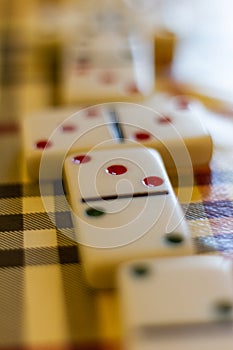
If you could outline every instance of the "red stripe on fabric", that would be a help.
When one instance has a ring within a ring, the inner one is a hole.
[[[19,130],[19,126],[16,124],[11,123],[7,124],[8,123],[3,123],[1,124],[0,122],[0,134],[13,134],[18,132]]]
[[[88,343],[68,344],[59,344],[52,344],[44,345],[40,344],[36,345],[37,344],[14,347],[0,347],[0,350],[118,350],[120,349],[119,344],[120,343],[115,343],[111,342],[110,344],[107,340],[106,342],[101,341],[99,342]]]

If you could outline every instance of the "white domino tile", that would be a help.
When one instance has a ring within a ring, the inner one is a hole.
[[[117,109],[119,122],[123,125],[122,127],[125,139],[141,143],[145,146],[154,148],[158,150],[163,158],[167,168],[190,168],[191,166],[195,169],[199,169],[208,165],[211,159],[213,148],[212,139],[203,121],[205,115],[205,111],[200,104],[194,101],[189,101],[184,97],[176,98],[164,94],[159,94],[144,103],[149,108],[143,111],[135,105],[119,105]]]
[[[149,350],[157,347],[161,350],[179,349],[184,350],[204,349],[211,350],[217,350],[221,346],[225,349],[231,349],[233,342],[233,274],[232,262],[219,256],[193,256],[162,259],[150,259],[132,262],[121,266],[118,277],[123,336],[126,349],[135,350],[144,349]]]
[[[193,254],[193,244],[186,224],[184,219],[184,215],[177,201],[159,155],[155,150],[143,148],[120,148],[110,150],[94,151],[83,155],[75,153],[66,159],[65,166],[65,175],[68,194],[70,201],[77,241],[80,243],[79,247],[87,280],[91,285],[99,288],[112,287],[115,282],[115,274],[118,264],[126,260],[147,257]]]
[[[108,127],[107,112],[99,106],[94,106],[77,110],[80,108],[65,108],[46,111],[37,114],[24,120],[23,130],[24,152],[29,176],[34,179],[55,179],[61,177],[63,163],[67,154],[71,153],[75,150],[90,149],[95,146],[112,140],[112,134]]]
[[[137,38],[131,35],[127,38],[126,34],[111,32],[107,33],[92,33],[92,35],[81,40],[80,39],[74,40],[73,44],[68,44],[64,51],[63,57],[62,80],[62,94],[66,103],[93,103],[119,101],[126,100],[130,101],[141,100],[144,96],[148,96],[153,93],[154,85],[153,51],[152,44],[143,38]]]
[[[28,118],[24,122],[24,151],[29,175],[37,180],[42,174],[41,168],[46,178],[60,178],[62,165],[66,155],[74,151],[90,150],[94,147],[102,148],[117,147],[115,148],[136,146],[149,147],[158,150],[168,171],[175,169],[179,171],[188,169],[191,175],[193,169],[198,170],[208,165],[211,159],[213,146],[211,137],[201,120],[204,111],[197,103],[184,101],[161,95],[156,95],[153,99],[153,108],[131,103],[108,103],[85,108],[74,113],[74,109],[64,108],[42,112]]]

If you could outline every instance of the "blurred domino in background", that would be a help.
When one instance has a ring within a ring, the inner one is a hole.
[[[111,32],[95,33],[90,32],[79,37],[65,46],[62,57],[61,88],[64,103],[89,103],[120,101],[139,101],[153,93],[154,87],[154,74],[153,51],[152,45],[149,41],[132,34]]]
[[[135,139],[143,143],[143,145],[157,149],[161,155],[168,170],[181,169],[185,170],[191,166],[189,164],[191,160],[193,171],[198,171],[206,168],[211,160],[213,151],[213,144],[211,136],[205,124],[205,117],[208,112],[197,100],[184,96],[173,96],[163,93],[156,94],[144,102],[144,105],[149,107],[158,114],[153,116],[151,112],[148,112],[148,118],[142,118],[135,110],[134,121],[134,125],[130,124],[126,128],[126,137]],[[119,110],[119,120],[124,120],[125,126],[128,121],[128,115],[134,112],[126,113],[127,107],[122,114]],[[188,161],[187,153],[191,159]]]
[[[26,159],[28,176],[38,180],[40,176],[44,179],[54,179],[62,177],[62,166],[67,154],[82,149],[90,149],[96,144],[106,141],[112,140],[112,136],[107,124],[107,112],[100,107],[95,107],[87,108],[77,112],[78,107],[69,107],[65,108],[53,109],[38,113],[25,119],[23,127],[24,143],[24,154]],[[40,165],[42,169],[40,174]]]
[[[56,109],[39,113],[25,119],[23,127],[24,131],[24,148],[28,172],[32,178],[38,179],[42,155],[47,159],[46,178],[56,178],[60,176],[59,170],[66,154],[76,151],[88,151],[94,147],[102,148],[143,146],[157,149],[161,155],[168,171],[176,170],[198,170],[207,166],[211,159],[213,146],[211,137],[201,120],[206,112],[196,103],[169,97],[165,95],[156,95],[151,100],[144,103],[151,107],[126,103],[116,103],[99,105],[81,109],[74,113],[76,107]]]

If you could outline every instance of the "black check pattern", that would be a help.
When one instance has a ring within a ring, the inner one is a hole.
[[[11,349],[24,349],[25,335],[24,323],[25,311],[25,292],[27,295],[27,289],[36,288],[39,294],[48,288],[43,282],[43,277],[51,268],[50,279],[54,278],[54,269],[59,268],[60,272],[58,282],[53,282],[49,288],[51,295],[43,296],[53,301],[53,296],[60,289],[64,290],[64,301],[66,306],[67,320],[67,326],[69,330],[69,342],[73,343],[72,348],[94,349],[99,347],[97,324],[97,313],[95,301],[95,293],[86,285],[81,266],[77,246],[74,239],[74,234],[70,212],[68,211],[63,189],[58,182],[46,184],[43,188],[45,196],[52,199],[54,210],[47,213],[41,204],[38,208],[32,205],[41,201],[39,185],[35,183],[0,185],[0,281],[1,285],[0,292],[0,310],[1,314],[0,329],[0,350]],[[41,309],[44,318],[52,317],[50,312],[43,309],[43,300],[37,300],[36,295],[34,300],[30,301],[30,309],[36,307],[37,303],[42,303]],[[38,331],[38,338],[43,332],[43,326],[38,325],[38,316],[36,311],[31,322]],[[38,268],[43,273],[35,279]],[[48,348],[56,348],[56,344],[52,346],[49,341]],[[35,292],[28,294],[29,300]],[[16,343],[17,347],[12,347],[12,343]],[[49,240],[51,235],[54,241]],[[57,322],[51,320],[51,324]],[[89,338],[94,338],[90,342]]]
[[[31,301],[30,307],[34,308],[38,301],[33,285],[39,294],[48,289],[40,274],[35,280],[38,270],[46,275],[50,269],[59,268],[59,281],[50,287],[53,294],[62,286],[63,293],[63,301],[66,305],[67,321],[67,326],[69,330],[69,339],[74,345],[72,349],[84,348],[91,349],[95,345],[94,349],[100,347],[98,328],[98,316],[96,306],[96,293],[87,286],[83,273],[72,224],[71,215],[66,200],[62,184],[56,181],[48,183],[43,186],[43,194],[50,202],[49,212],[42,206],[32,205],[41,200],[39,185],[34,183],[1,185],[0,210],[0,281],[4,287],[0,287],[0,298],[4,303],[0,302],[0,313],[6,315],[6,321],[0,331],[0,350],[5,349],[13,333],[17,343],[22,344],[24,338],[22,334],[24,328],[22,319],[25,312],[23,308],[25,288],[25,283],[29,285],[29,290],[33,289],[31,296],[36,299]],[[233,218],[232,203],[230,199],[209,201],[209,192],[214,190],[221,183],[227,182],[229,187],[229,180],[224,171],[220,180],[220,172],[215,176],[214,168],[211,170],[211,178],[217,178],[218,182],[207,182],[208,174],[202,173],[203,182],[199,174],[196,186],[203,198],[194,199],[188,204],[183,204],[183,208],[186,214],[186,218],[190,224],[201,229],[193,236],[197,254],[223,254],[231,255],[233,251]],[[37,325],[37,317],[35,311],[32,322],[40,334],[44,332],[42,327]],[[228,219],[222,235],[217,229],[223,218]],[[209,224],[209,230],[208,235],[202,228]],[[50,317],[45,309],[42,317]],[[45,298],[53,300],[53,296],[47,296]],[[54,279],[54,271],[49,278]],[[96,339],[89,343],[88,338]],[[184,181],[182,183],[187,187],[188,183]],[[232,217],[232,226],[228,221]],[[25,281],[25,272],[27,277],[28,282]],[[82,341],[83,335],[86,340]],[[233,183],[231,189],[233,194]],[[18,306],[13,308],[12,304]]]

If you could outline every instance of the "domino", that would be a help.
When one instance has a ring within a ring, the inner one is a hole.
[[[139,101],[144,99],[144,96],[148,96],[153,93],[155,83],[154,78],[153,44],[144,38],[136,37],[132,35],[127,36],[126,32],[106,31],[96,31],[89,30],[89,34],[85,36],[76,38],[64,47],[62,58],[62,82],[61,87],[63,99],[66,104],[78,103],[91,104],[103,102],[122,101]]]
[[[182,112],[194,111],[199,114],[204,113],[205,109],[202,103],[201,103],[196,99],[191,96],[187,95],[172,95],[168,93],[164,92],[160,92],[158,93],[157,93],[145,100],[145,105],[150,107],[153,108],[154,106],[159,113],[163,114],[169,113],[173,111],[180,112],[184,111]]]
[[[122,123],[122,127],[125,139],[134,141],[143,144],[144,146],[157,149],[161,155],[168,171],[172,172],[176,169],[188,169],[192,168],[195,172],[207,167],[211,159],[213,151],[213,146],[212,139],[202,120],[205,115],[205,110],[198,102],[189,100],[185,96],[173,97],[163,94],[158,94],[144,103],[150,109],[144,109],[142,117],[142,110],[136,106],[127,104],[118,106],[117,109],[119,123]]]
[[[58,109],[53,109],[37,113],[32,116],[25,119],[23,126],[24,155],[26,160],[27,172],[30,178],[38,180],[39,178],[46,180],[61,178],[62,174],[62,165],[67,153],[71,153],[78,149],[90,149],[96,144],[101,144],[109,141],[109,145],[113,135],[106,124],[108,115],[107,111],[98,106],[94,106],[89,108],[80,109],[77,111],[78,107],[70,107]]]
[[[64,176],[71,208],[76,236],[87,280],[95,288],[109,288],[115,285],[115,273],[119,263],[127,260],[146,257],[154,257],[176,255],[187,255],[192,254],[194,250],[192,241],[181,209],[177,201],[160,157],[155,150],[140,147],[130,148],[109,149],[98,151],[93,150],[87,154],[75,153],[67,158],[64,165]]]
[[[219,256],[193,256],[162,259],[152,259],[140,260],[124,264],[120,267],[118,277],[119,295],[124,343],[127,350],[151,350],[157,348],[161,350],[192,350],[196,349],[207,350],[216,350],[222,347],[228,350],[232,349],[233,335],[233,275],[232,262]]]
[[[157,149],[162,157],[168,172],[172,173],[173,169],[195,171],[207,166],[211,158],[212,152],[212,139],[199,117],[204,112],[198,103],[179,98],[170,98],[165,95],[156,95],[147,105],[152,105],[154,109],[139,105],[124,103],[115,103],[99,105],[78,110],[74,108],[63,108],[42,112],[25,119],[23,127],[24,133],[24,150],[28,173],[31,178],[36,179],[42,176],[47,179],[60,178],[63,161],[67,155],[75,151],[88,151],[94,147],[102,148],[146,146]]]

